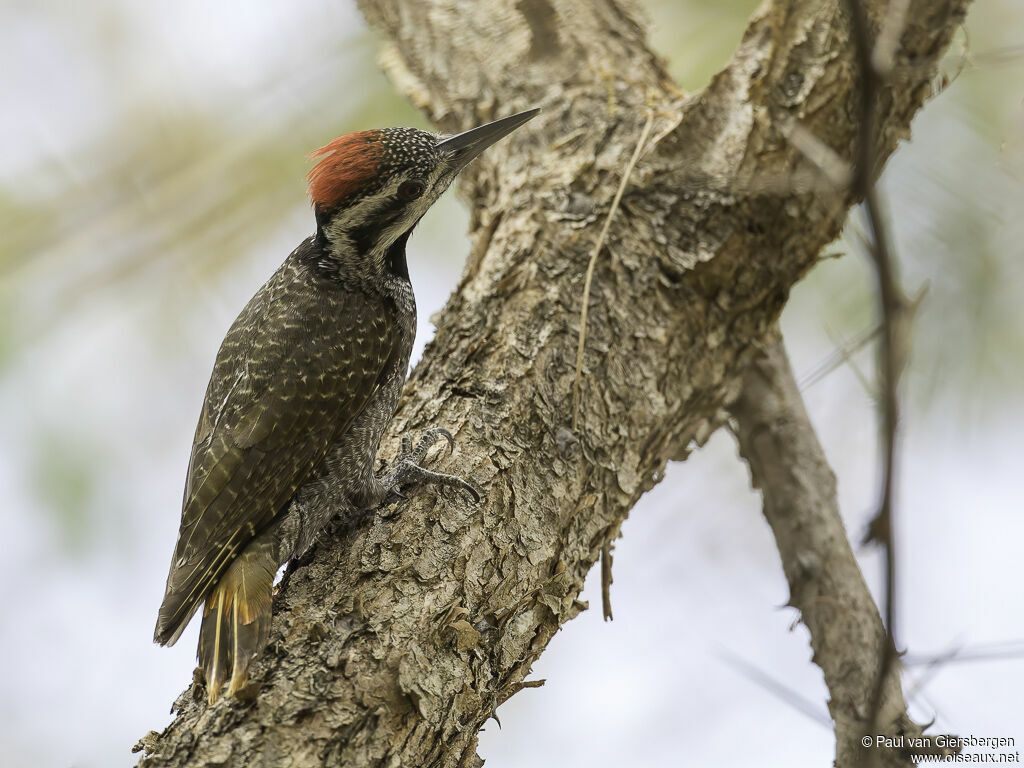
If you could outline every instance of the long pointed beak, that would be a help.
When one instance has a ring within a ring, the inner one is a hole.
[[[521,126],[534,117],[541,110],[533,109],[506,117],[441,140],[436,146],[438,150],[449,154],[449,164],[454,173],[458,173],[472,160],[483,151]]]

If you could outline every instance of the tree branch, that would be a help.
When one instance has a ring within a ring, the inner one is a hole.
[[[881,662],[878,668],[870,718],[876,731],[880,727],[885,695],[885,680],[896,661],[896,603],[897,587],[895,514],[893,500],[897,468],[897,443],[900,407],[899,382],[909,347],[909,326],[903,321],[908,303],[900,288],[898,261],[892,253],[874,177],[875,155],[874,140],[877,98],[883,84],[883,73],[876,63],[876,57],[890,62],[892,43],[885,38],[898,38],[900,33],[883,31],[878,37],[882,50],[872,42],[872,33],[860,0],[847,0],[860,78],[860,132],[851,189],[863,199],[871,232],[870,252],[875,265],[880,309],[881,341],[878,354],[880,379],[882,464],[882,487],[877,512],[871,524],[869,538],[883,548],[886,566],[883,608],[886,639],[881,649]],[[904,0],[891,3],[885,21],[888,28],[901,23],[907,8],[897,8]]]
[[[907,716],[898,666],[888,664],[883,650],[890,641],[849,543],[839,511],[835,479],[810,422],[781,341],[773,341],[746,367],[741,395],[730,407],[742,456],[748,461],[754,486],[762,491],[764,514],[772,530],[790,589],[790,605],[798,610],[810,634],[815,663],[821,667],[830,696],[829,709],[836,728],[836,768],[860,766],[868,753],[882,766],[915,766],[906,752],[876,748],[873,739],[878,733],[919,737],[923,730]],[[866,754],[861,743],[865,736],[872,738],[872,748]],[[876,690],[882,690],[879,705],[876,710]],[[877,711],[879,727],[871,715]],[[876,684],[883,669],[882,685]]]
[[[307,563],[291,568],[277,596],[271,646],[251,672],[260,689],[247,703],[229,699],[210,708],[187,691],[175,702],[176,720],[154,741],[145,765],[334,765],[477,766],[476,733],[500,703],[523,686],[532,666],[558,628],[586,606],[577,601],[585,576],[640,496],[657,482],[667,461],[682,457],[722,422],[724,405],[736,391],[741,367],[773,326],[793,284],[815,263],[821,248],[836,236],[854,197],[847,189],[822,192],[820,174],[775,126],[783,119],[798,122],[841,157],[852,158],[857,134],[852,49],[837,1],[780,0],[753,18],[731,63],[700,93],[685,98],[675,89],[628,7],[613,0],[500,0],[484,5],[435,0],[363,0],[360,8],[385,39],[382,59],[394,82],[444,130],[456,130],[527,107],[542,106],[542,115],[477,161],[461,187],[472,202],[474,247],[457,291],[437,319],[438,331],[411,378],[381,452],[393,456],[399,435],[441,424],[456,434],[460,472],[488,492],[483,505],[427,494],[375,515],[317,548]],[[884,89],[879,98],[877,157],[888,157],[929,92],[930,74],[962,16],[967,0],[913,0],[895,67],[906,68],[899,89]],[[578,429],[570,430],[580,297],[590,253],[649,110],[655,115],[650,141],[633,172],[594,272],[580,387]]]

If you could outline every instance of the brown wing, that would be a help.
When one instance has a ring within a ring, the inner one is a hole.
[[[315,288],[300,267],[288,262],[257,294],[235,322],[220,348],[196,433],[186,486],[181,524],[155,634],[158,643],[173,644],[211,588],[248,542],[269,524],[318,465],[336,436],[344,433],[372,397],[392,348],[391,323],[360,294],[346,294],[339,288]]]

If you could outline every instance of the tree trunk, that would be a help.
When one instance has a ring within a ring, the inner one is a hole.
[[[460,496],[425,493],[354,523],[290,571],[276,597],[272,643],[251,674],[260,687],[248,701],[228,700],[211,707],[189,690],[175,702],[176,720],[162,733],[147,740],[145,766],[477,766],[476,733],[500,704],[523,687],[532,665],[560,626],[586,607],[577,600],[585,576],[641,495],[659,481],[668,460],[681,460],[725,421],[725,407],[739,395],[745,363],[765,344],[793,285],[837,234],[854,200],[821,159],[855,157],[856,72],[842,0],[777,0],[756,12],[730,64],[702,91],[686,97],[671,82],[629,4],[618,0],[498,0],[481,4],[446,0],[361,0],[362,12],[385,39],[382,60],[395,85],[447,132],[532,107],[544,109],[529,125],[486,153],[467,173],[461,189],[471,202],[473,243],[461,284],[436,320],[437,334],[411,378],[381,453],[393,456],[399,435],[445,425],[457,438],[456,456],[432,466],[465,475],[487,495],[479,506]],[[965,12],[967,0],[911,0],[893,79],[879,99],[877,157],[888,158],[928,95],[936,64]],[[647,119],[652,129],[596,263],[587,319],[577,425],[574,430],[573,394],[584,275],[601,226]],[[887,3],[865,2],[876,31]]]

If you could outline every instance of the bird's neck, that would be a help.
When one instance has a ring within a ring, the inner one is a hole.
[[[367,251],[348,238],[328,237],[321,228],[313,238],[316,268],[321,275],[351,290],[379,294],[393,300],[400,313],[415,318],[416,307],[408,270],[406,255],[406,244],[412,231],[404,232],[387,248],[380,252]]]
[[[408,282],[409,278],[405,249],[410,232],[403,233],[388,246],[371,244],[360,238],[354,238],[344,231],[334,230],[329,232],[319,227],[313,241],[321,262],[321,268],[341,281],[357,280],[361,283],[380,283],[392,278],[402,279]]]

